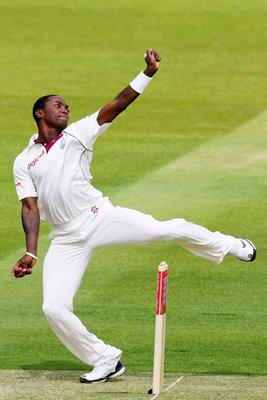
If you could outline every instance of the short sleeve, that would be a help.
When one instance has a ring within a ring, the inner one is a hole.
[[[90,150],[92,149],[93,144],[99,135],[100,136],[112,123],[106,123],[100,126],[97,121],[97,117],[99,113],[99,109],[97,112],[78,121],[69,125],[64,131],[64,132],[69,134],[77,138],[82,144],[86,148]]]
[[[25,167],[23,169],[22,163],[20,159],[20,155],[15,160],[13,169],[14,175],[14,179],[17,193],[19,200],[21,200],[28,197],[38,197],[38,195],[34,184],[31,177]]]

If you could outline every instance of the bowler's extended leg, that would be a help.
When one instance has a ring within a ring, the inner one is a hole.
[[[237,239],[232,236],[223,234],[219,232],[213,232],[201,226],[192,223],[180,218],[177,218],[166,221],[159,221],[151,216],[132,209],[110,206],[104,220],[99,227],[97,233],[92,239],[93,247],[99,247],[107,245],[128,243],[139,244],[160,241],[174,241],[192,253],[199,256],[210,260],[218,264],[221,263],[225,255],[229,254],[235,256],[244,261],[253,261],[256,256],[256,251],[255,247],[250,241]]]

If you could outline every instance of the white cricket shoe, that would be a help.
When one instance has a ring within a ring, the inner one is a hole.
[[[107,380],[116,378],[123,374],[125,371],[125,369],[123,365],[120,360],[116,359],[115,360],[111,360],[99,366],[95,367],[92,371],[81,376],[80,377],[80,382],[83,383],[88,383],[88,384],[105,382]]]
[[[232,254],[239,259],[243,261],[250,262],[254,261],[256,258],[256,248],[252,242],[250,240],[241,238],[243,239],[237,239],[237,240],[234,246],[234,251]]]

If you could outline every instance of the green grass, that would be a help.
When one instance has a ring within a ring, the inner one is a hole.
[[[152,370],[156,273],[157,264],[164,259],[170,264],[166,349],[166,369],[167,373],[266,374],[266,245],[265,241],[266,223],[266,96],[267,90],[265,29],[267,4],[261,1],[189,0],[157,2],[117,1],[63,1],[39,3],[23,0],[15,3],[0,1],[0,28],[2,56],[0,62],[1,104],[1,175],[0,208],[2,228],[0,252],[1,310],[1,368],[36,370],[83,370],[84,366],[63,348],[50,330],[41,312],[42,296],[41,280],[42,260],[48,245],[48,227],[42,226],[40,241],[40,260],[31,277],[16,281],[10,274],[11,265],[24,253],[24,237],[20,224],[20,206],[13,187],[12,166],[15,157],[26,145],[35,128],[31,115],[31,106],[37,97],[52,92],[62,94],[69,102],[73,121],[95,110],[116,95],[143,67],[142,57],[145,49],[154,46],[162,55],[162,67],[149,88],[113,125],[96,144],[93,165],[95,184],[116,203],[140,209],[162,219],[178,216],[226,233],[250,237],[257,245],[259,252],[257,261],[251,266],[229,258],[220,268],[197,258],[172,244],[156,244],[148,246],[118,246],[97,251],[86,273],[75,303],[77,313],[91,330],[110,343],[123,348],[126,368],[132,372],[147,372]]]

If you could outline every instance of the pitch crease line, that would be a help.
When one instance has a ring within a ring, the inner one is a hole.
[[[176,384],[181,382],[184,378],[184,376],[179,377],[176,381],[175,381],[165,388],[162,392],[166,392],[168,391],[176,385]],[[160,394],[158,394],[156,395],[149,400],[153,400],[157,399]]]

